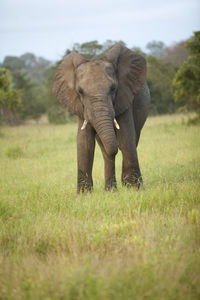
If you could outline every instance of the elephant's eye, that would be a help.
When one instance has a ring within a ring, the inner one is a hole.
[[[115,92],[116,88],[116,87],[113,83],[110,88],[110,92],[113,93]]]
[[[85,94],[84,93],[83,89],[79,87],[78,89],[78,93],[81,95]]]

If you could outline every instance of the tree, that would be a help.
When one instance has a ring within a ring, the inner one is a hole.
[[[149,54],[152,56],[156,56],[154,57],[161,58],[163,56],[164,52],[166,46],[165,45],[162,41],[153,41],[149,42],[146,46],[146,47],[149,51]]]
[[[20,58],[13,56],[6,56],[3,62],[2,67],[7,69],[11,71],[12,72],[14,72],[19,70],[23,68],[24,66],[23,60],[22,62],[20,59]]]
[[[34,54],[30,53],[26,53],[22,55],[21,55],[19,59],[23,62],[24,67],[28,69],[31,69],[35,67],[37,63],[36,56]]]
[[[72,50],[68,49],[67,49],[63,58],[67,55],[72,51],[75,51],[82,55],[88,59],[92,59],[93,57],[102,55],[115,45],[116,43],[120,43],[125,46],[125,43],[122,41],[107,40],[102,44],[98,44],[100,43],[96,40],[93,41],[87,42],[86,42],[82,44],[78,43],[75,43],[72,48]]]
[[[47,60],[42,57],[38,57],[36,56],[32,53],[25,53],[19,57],[11,56],[6,56],[1,66],[10,70],[12,74],[19,71],[25,73],[28,78],[36,84],[40,84],[45,82],[48,76],[48,70],[51,65],[51,62]]]
[[[43,85],[38,85],[34,83],[28,78],[27,73],[26,73],[22,71],[19,71],[12,74],[13,80],[13,84],[14,88],[18,89],[23,91],[23,93],[21,101],[23,108],[23,110],[21,114],[22,119],[30,118],[37,119],[41,116],[41,114],[45,112],[46,108],[46,87]]]
[[[185,61],[177,72],[173,80],[173,85],[175,90],[174,95],[175,99],[183,105],[187,109],[196,111],[199,119],[200,119],[200,31],[196,31],[198,32],[194,32],[194,36],[185,44],[190,54],[187,60]]]
[[[172,88],[172,80],[176,71],[174,67],[170,64],[165,63],[160,59],[153,56],[146,56],[148,66],[147,73],[147,81],[150,89],[151,95],[151,101],[150,112],[153,114],[157,114],[172,113],[176,111],[178,105],[174,101],[173,93]]]
[[[101,51],[103,46],[99,44],[97,40],[93,40],[95,41],[86,42],[82,44],[76,43],[73,46],[72,50],[76,51],[82,55],[89,59],[97,55],[102,52]]]
[[[22,107],[21,103],[22,91],[20,90],[12,89],[10,88],[11,84],[10,74],[9,70],[3,68],[1,69],[0,70],[0,123],[3,124],[8,124],[13,125],[18,123],[19,121],[19,114],[21,113]]]
[[[51,63],[51,62],[47,60],[42,57],[36,57],[34,54],[30,53],[26,53],[20,56],[20,60],[23,62],[24,68],[20,70],[26,73],[28,78],[34,83],[38,85],[45,84],[46,80],[48,76],[48,68],[50,67]]]
[[[20,115],[22,119],[31,118],[38,119],[42,113],[46,111],[47,86],[46,82],[48,75],[51,62],[41,57],[37,57],[32,53],[25,53],[19,57],[7,56],[4,60],[2,65],[10,70],[12,79],[12,83],[13,88],[23,90],[22,99],[23,113],[22,111]]]
[[[185,45],[186,43],[186,41],[182,41],[178,43],[177,43],[174,45],[165,49],[164,55],[162,58],[163,61],[169,63],[178,69],[188,57],[189,54],[187,49]]]

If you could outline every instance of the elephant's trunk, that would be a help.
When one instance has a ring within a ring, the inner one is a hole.
[[[92,120],[92,124],[98,135],[104,147],[106,152],[109,157],[112,157],[116,155],[118,151],[118,148],[116,136],[114,129],[114,113],[107,108],[109,107],[103,107],[102,104],[98,107],[97,105],[94,106],[92,116],[93,114]]]

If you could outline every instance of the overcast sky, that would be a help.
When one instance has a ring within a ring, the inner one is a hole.
[[[170,45],[178,41],[184,40],[190,37],[193,31],[200,30],[200,0],[128,0],[69,0],[0,0],[0,62],[7,55],[19,56],[26,52],[30,52],[54,61],[61,58],[67,48],[71,48],[74,42],[80,43],[93,40],[97,40],[101,43],[108,39],[115,40],[122,40],[126,43],[128,47],[138,46],[144,50],[147,43],[152,40],[163,41],[166,45]]]

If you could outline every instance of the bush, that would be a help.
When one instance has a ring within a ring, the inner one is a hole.
[[[186,43],[186,46],[190,54],[190,55],[187,59],[182,65],[175,75],[173,81],[173,85],[175,90],[174,95],[176,101],[183,105],[184,108],[188,110],[194,110],[197,114],[197,118],[200,119],[200,31],[194,33],[193,38]]]
[[[24,156],[24,152],[23,151],[19,146],[11,146],[13,147],[9,147],[6,152],[7,157],[14,159],[20,158]]]
[[[22,111],[22,102],[23,90],[11,89],[12,82],[10,78],[10,71],[4,68],[1,68],[0,71],[0,124],[7,124],[14,125],[19,123],[19,116]]]
[[[61,106],[55,105],[53,106],[51,106],[48,110],[48,119],[50,123],[57,124],[63,124],[67,123],[67,114],[68,114]]]

